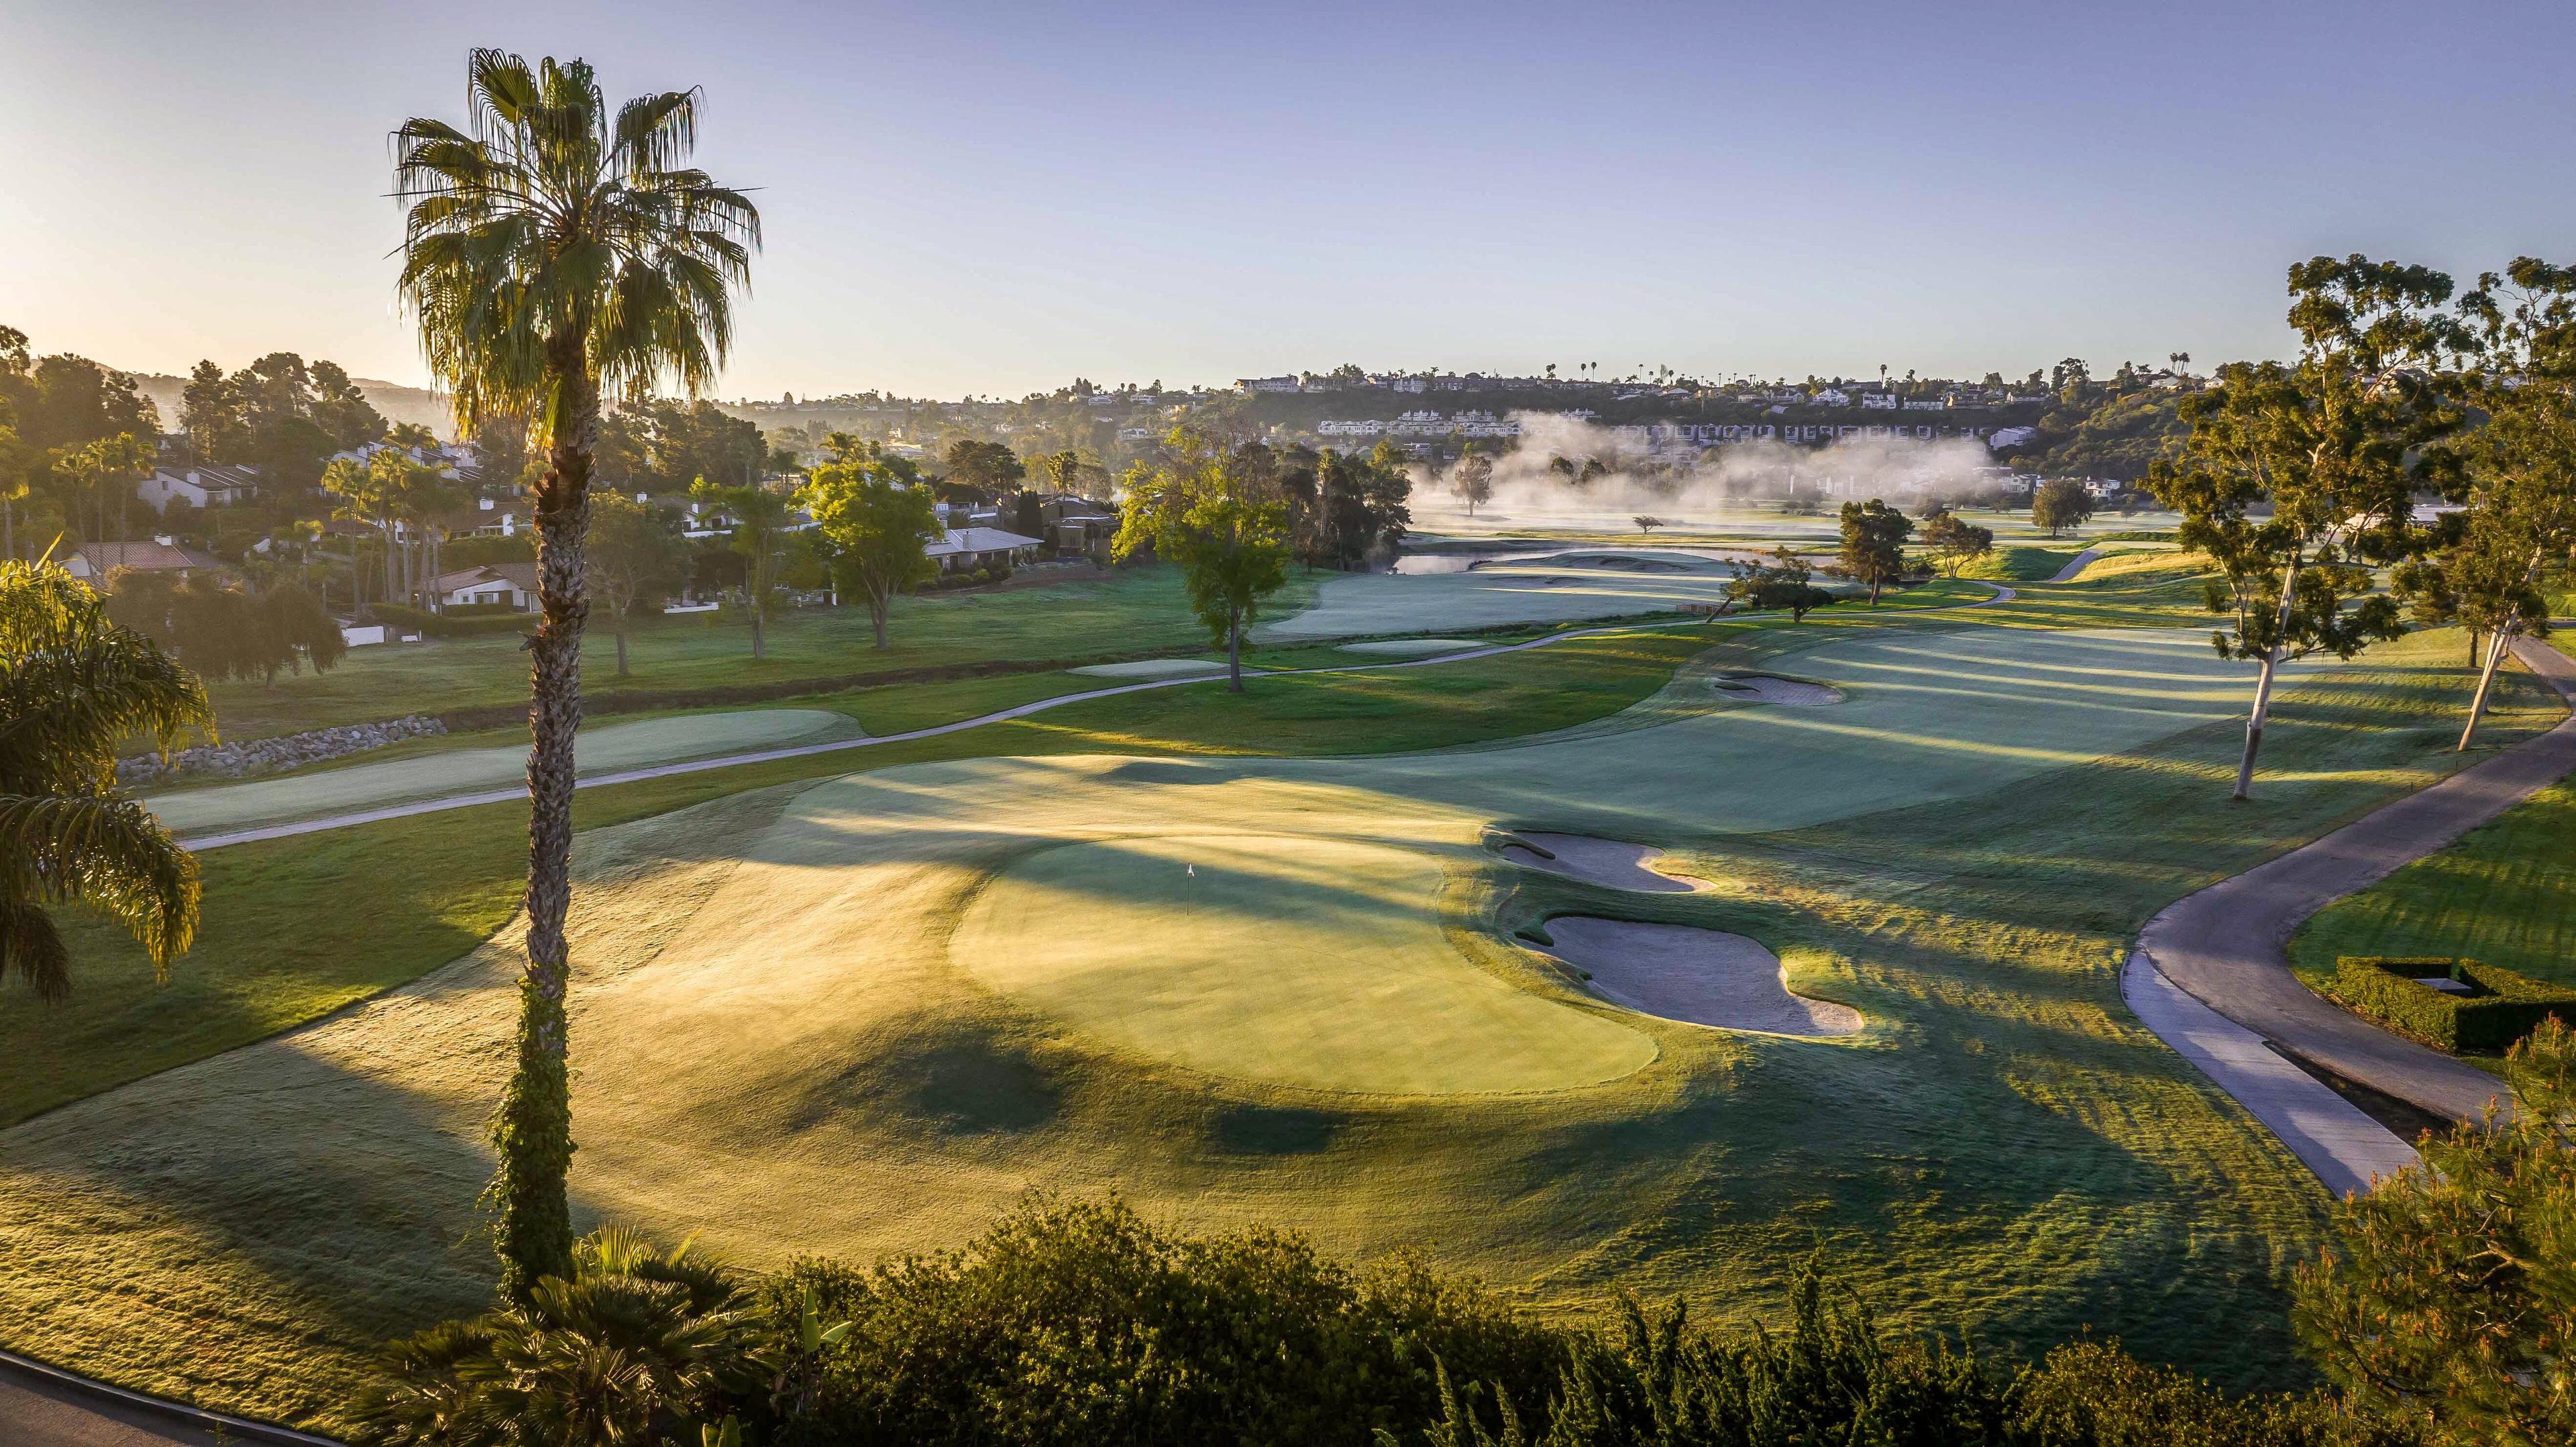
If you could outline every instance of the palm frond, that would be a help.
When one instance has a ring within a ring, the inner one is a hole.
[[[201,887],[197,862],[138,801],[122,798],[0,794],[0,902],[20,909],[58,902],[77,902],[120,920],[144,947],[157,972],[190,946],[198,920]]]
[[[38,998],[49,1003],[59,1002],[70,993],[69,952],[49,916],[40,907],[0,900],[0,977],[13,972],[29,985]]]

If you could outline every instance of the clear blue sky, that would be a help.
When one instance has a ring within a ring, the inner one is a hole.
[[[2472,274],[2523,251],[2576,260],[2576,6],[2237,0],[2236,4],[1583,6],[715,5],[142,3],[0,0],[0,321],[126,369],[173,371],[288,348],[395,381],[426,377],[393,301],[386,133],[410,113],[462,116],[463,54],[476,43],[592,59],[613,97],[688,83],[708,90],[703,164],[758,193],[769,231],[724,396],[868,388],[1013,395],[1071,379],[1200,381],[1331,365],[1535,369],[1548,362],[1762,374],[2027,371],[2073,353],[2104,367],[2184,349],[2199,362],[2282,351],[2283,267],[2318,251],[2380,253]]]

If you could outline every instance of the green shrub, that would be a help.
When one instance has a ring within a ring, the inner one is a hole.
[[[2576,1022],[2576,992],[2474,960],[2443,957],[2387,957],[2339,956],[2333,993],[2351,1007],[2381,1023],[2448,1051],[2495,1052],[2507,1049],[2552,1016]],[[2453,994],[2417,982],[2433,976],[2452,979],[2472,987],[2474,994]]]
[[[377,603],[371,609],[378,620],[397,629],[419,632],[430,637],[465,637],[530,631],[533,626],[531,615],[516,613],[471,615],[462,610],[446,614],[439,614],[395,604]]]

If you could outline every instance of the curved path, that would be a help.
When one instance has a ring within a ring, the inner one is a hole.
[[[272,1443],[298,1447],[339,1447],[334,1440],[269,1424],[211,1412],[172,1401],[103,1384],[12,1353],[0,1352],[0,1441],[22,1447],[215,1447],[219,1444]]]
[[[578,790],[911,741],[964,731],[1082,702],[1147,691],[1207,683],[1224,676],[1220,673],[1163,679],[1068,693],[946,724],[892,734],[866,736],[807,745],[747,752],[606,774],[576,781]],[[386,820],[526,798],[524,785],[210,835],[180,841],[194,853],[236,844],[309,834]],[[1524,642],[1460,650],[1429,657],[1288,670],[1246,670],[1246,677],[1277,677],[1437,666],[1548,646],[1573,639],[1647,628],[1695,626],[1707,619],[1690,619],[1659,623],[1610,625],[1561,631]],[[2011,601],[2017,595],[2010,587],[1988,583],[1992,595],[1966,603],[1937,605],[1908,611],[1925,613],[1991,606]]]
[[[2054,584],[2071,582],[2091,563],[2102,555],[2101,549],[2096,547],[2086,549],[2078,553],[2054,575],[2044,581]]]
[[[2310,991],[2289,968],[2284,949],[2293,930],[2319,909],[2451,844],[2576,768],[2576,713],[2555,727],[2283,856],[2175,902],[2149,920],[2140,935],[2126,990],[2140,1018],[2242,1102],[2331,1186],[2348,1190],[2390,1169],[2392,1143],[2411,1164],[2413,1152],[2383,1128],[2374,1139],[2323,1105],[2334,1093],[2310,1079],[2305,1090],[2276,1070],[2251,1069],[2284,1050],[2373,1090],[2454,1119],[2477,1120],[2492,1100],[2510,1110],[2509,1094],[2495,1076],[2375,1027]],[[2544,643],[2518,640],[2515,655],[2575,704],[2576,662]],[[2157,986],[2175,989],[2235,1031],[2217,1030],[2165,998]],[[2273,1047],[2251,1055],[2211,1050],[2210,1040]]]

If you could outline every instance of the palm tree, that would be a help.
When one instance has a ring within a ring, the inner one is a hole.
[[[118,792],[115,775],[116,750],[131,736],[147,732],[165,747],[186,728],[213,729],[213,715],[201,682],[149,639],[109,622],[101,597],[57,565],[0,560],[0,897],[0,973],[13,970],[46,1000],[69,993],[68,953],[45,907],[75,901],[120,919],[141,943],[158,971],[188,948],[198,922],[199,882],[195,861],[142,805]]]
[[[700,95],[694,90],[643,96],[611,113],[586,61],[529,63],[494,49],[470,55],[468,125],[415,117],[395,132],[397,196],[408,206],[400,288],[463,431],[492,416],[530,416],[547,448],[546,468],[533,484],[541,617],[531,641],[530,855],[526,899],[528,924],[516,1066],[492,1126],[500,1161],[493,1189],[504,1296],[523,1301],[541,1278],[569,1274],[573,1242],[565,1183],[571,1152],[566,1055],[570,817],[582,634],[587,615],[583,552],[603,397],[641,398],[667,377],[694,396],[712,381],[731,342],[730,292],[745,282],[760,223],[749,199],[680,164],[695,142]]]

